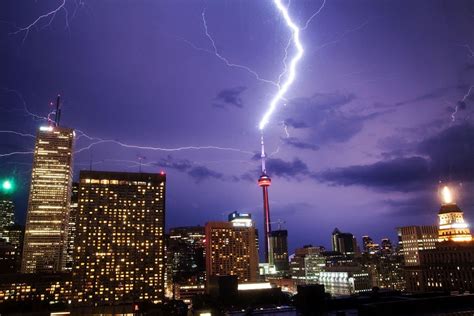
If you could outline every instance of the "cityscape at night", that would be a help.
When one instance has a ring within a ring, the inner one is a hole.
[[[474,127],[474,0],[134,0],[24,0],[4,0],[0,4],[0,315],[282,315],[386,316],[395,315],[474,315]]]

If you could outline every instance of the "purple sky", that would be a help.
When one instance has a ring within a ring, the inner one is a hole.
[[[187,146],[213,146],[237,148],[244,152],[213,150],[187,150],[168,152],[122,147],[112,143],[99,144],[76,155],[74,173],[89,167],[91,158],[95,170],[138,171],[138,156],[146,157],[143,169],[148,172],[166,171],[168,175],[167,210],[167,227],[203,224],[209,220],[219,220],[232,211],[251,212],[259,227],[262,219],[261,192],[257,185],[259,161],[253,155],[259,151],[259,121],[276,91],[275,87],[257,80],[245,70],[229,67],[212,53],[212,46],[205,34],[201,14],[206,9],[207,25],[219,52],[231,62],[251,67],[264,79],[276,80],[283,67],[284,49],[291,34],[271,0],[193,1],[66,0],[65,10],[59,10],[54,19],[44,18],[28,32],[13,33],[61,4],[61,0],[25,1],[4,0],[0,4],[0,129],[33,133],[42,122],[25,114],[22,97],[30,111],[44,117],[50,110],[48,103],[59,93],[64,97],[62,124],[78,129],[93,137],[116,140],[127,144],[172,148]],[[286,105],[280,104],[265,131],[267,150],[270,155],[268,171],[273,181],[270,191],[272,219],[286,221],[291,249],[306,244],[329,245],[331,231],[337,226],[358,236],[368,234],[377,239],[387,236],[395,238],[395,226],[436,223],[438,206],[438,181],[450,182],[456,189],[458,202],[469,221],[474,222],[474,199],[471,195],[474,178],[474,89],[468,93],[474,80],[474,3],[470,1],[347,1],[327,0],[321,11],[301,34],[305,54],[298,68],[298,75],[288,94]],[[21,188],[15,195],[19,220],[24,222],[32,155],[0,156],[0,175],[17,177]],[[0,154],[32,150],[34,138],[0,133]],[[301,28],[310,16],[321,7],[322,1],[292,0],[290,15]],[[83,137],[76,142],[76,149],[84,148],[92,142]]]

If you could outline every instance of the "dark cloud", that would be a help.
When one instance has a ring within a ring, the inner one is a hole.
[[[446,94],[454,89],[458,88],[460,87],[456,87],[451,86],[447,87],[442,87],[434,89],[424,94],[417,96],[413,98],[403,100],[396,103],[395,102],[395,106],[401,106],[405,105],[419,102],[429,100],[437,99],[441,97],[446,96]]]
[[[295,158],[291,161],[287,161],[277,158],[266,158],[266,167],[269,172],[269,177],[282,177],[288,179],[294,179],[300,181],[301,179],[310,175],[310,172],[307,165],[299,158]],[[257,177],[261,174],[260,168],[245,173],[238,179],[252,182],[256,181]],[[260,156],[257,157],[260,159]]]
[[[427,93],[408,99],[395,103],[395,106],[400,106],[409,104],[416,103],[423,101],[431,100],[435,100],[449,95],[449,93],[458,90],[462,91],[463,90],[469,87],[465,85],[458,85],[456,86],[440,87],[427,92]]]
[[[181,172],[185,172],[187,174],[197,182],[199,182],[208,179],[223,179],[224,175],[221,173],[212,170],[204,166],[197,165],[188,160],[184,159],[178,160],[173,158],[172,156],[168,155],[166,158],[162,159],[155,163],[158,166],[165,168],[174,169]]]
[[[233,106],[238,108],[242,108],[243,106],[243,102],[241,96],[241,94],[248,88],[243,86],[239,86],[237,87],[226,89],[224,89],[219,92],[215,98],[215,102],[213,106],[221,108],[223,108],[227,106]]]
[[[373,164],[365,165],[358,165],[332,169],[320,172],[314,175],[317,180],[335,185],[349,186],[352,185],[359,185],[376,188],[382,190],[392,190],[409,191],[419,186],[420,182],[425,180],[430,173],[428,161],[422,157],[410,157],[408,158],[399,158],[385,161],[381,161]]]
[[[189,175],[197,181],[198,181],[210,178],[218,179],[222,179],[223,178],[223,174],[217,172],[209,169],[209,168],[202,166],[197,166],[190,169],[189,168],[188,175]]]
[[[440,180],[446,180],[466,182],[474,182],[474,165],[472,161],[474,154],[474,126],[466,124],[449,127],[433,136],[418,143],[415,148],[416,156],[406,157],[380,161],[372,164],[351,166],[326,170],[313,175],[317,180],[335,185],[347,186],[352,185],[359,185],[382,190],[408,191],[413,190],[421,190]]]
[[[291,118],[289,118],[284,121],[285,125],[296,129],[301,128],[307,128],[308,126],[305,122],[296,120]]]
[[[272,170],[270,176],[273,176],[289,178],[294,178],[298,180],[300,176],[305,176],[309,174],[309,170],[307,166],[303,161],[298,158],[295,158],[291,161],[286,161],[281,159],[275,158],[267,159],[266,165],[268,170]]]
[[[309,97],[305,97],[295,98],[290,101],[290,105],[298,107],[299,106],[305,106],[309,104],[314,107],[322,108],[324,109],[338,107],[348,104],[356,98],[355,94],[350,93],[331,92],[333,93],[316,93]]]
[[[436,198],[434,198],[432,192],[428,193],[420,193],[413,197],[401,199],[387,199],[381,202],[393,211],[390,213],[397,216],[417,217],[422,216],[433,217],[433,212],[434,214],[439,206]]]
[[[348,141],[355,135],[361,131],[366,121],[373,119],[387,112],[386,111],[364,114],[342,109],[345,106],[350,104],[356,98],[355,94],[334,92],[335,93],[317,93],[310,97],[303,98],[303,97],[290,100],[288,105],[283,110],[283,120],[288,127],[299,129],[305,128],[306,138],[301,140],[305,143],[312,144],[316,144],[339,143]]]
[[[286,144],[299,149],[306,149],[315,151],[321,149],[317,145],[303,141],[302,141],[297,138],[293,137],[288,137],[290,138],[283,138],[282,141]]]

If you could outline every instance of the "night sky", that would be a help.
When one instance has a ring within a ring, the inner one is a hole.
[[[210,220],[223,220],[232,211],[251,212],[260,229],[262,224],[262,193],[256,182],[259,175],[259,122],[276,90],[274,86],[259,80],[243,68],[229,67],[216,56],[204,30],[202,15],[204,9],[209,33],[215,41],[219,53],[233,63],[249,67],[265,79],[276,81],[283,68],[285,49],[291,34],[271,0],[186,1],[182,0],[69,0],[57,13],[40,20],[27,32],[19,30],[60,5],[62,0],[2,0],[0,4],[0,129],[32,134],[45,121],[27,114],[27,110],[43,118],[52,110],[49,104],[59,92],[63,99],[62,125],[80,130],[94,139],[82,136],[77,140],[74,170],[76,180],[80,169],[137,171],[140,158],[145,172],[167,171],[167,227],[204,224]],[[296,23],[302,28],[310,16],[321,9],[301,35],[305,53],[299,65],[297,78],[265,129],[266,147],[269,156],[267,170],[273,181],[270,190],[271,219],[286,221],[291,249],[306,244],[330,246],[330,234],[335,227],[355,234],[360,244],[362,235],[367,234],[378,240],[387,236],[396,240],[396,226],[436,223],[439,206],[438,189],[440,180],[456,189],[456,199],[469,222],[474,223],[474,88],[469,90],[474,81],[474,1],[393,1],[326,1],[292,0],[289,11]],[[31,153],[0,157],[0,176],[16,176],[19,190],[14,195],[18,220],[24,223],[26,210],[32,159]],[[32,151],[34,137],[0,133],[0,154]],[[95,144],[99,138],[131,145],[170,148],[189,146],[214,146],[238,149],[239,151],[213,149],[166,151],[122,147],[112,141]],[[296,51],[290,47],[289,58]]]

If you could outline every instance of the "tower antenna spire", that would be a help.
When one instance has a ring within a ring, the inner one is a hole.
[[[56,100],[56,104],[55,121],[55,125],[58,126],[59,126],[60,116],[61,116],[60,101],[60,96],[59,93]]]
[[[261,162],[262,174],[266,174],[266,156],[264,146],[264,141],[263,130],[261,130]]]
[[[264,143],[263,130],[261,130],[261,155],[262,173],[258,180],[258,185],[262,188],[263,196],[263,202],[264,224],[264,232],[265,248],[264,246],[265,254],[265,262],[273,265],[273,260],[271,256],[271,245],[270,241],[271,229],[270,210],[268,192],[268,188],[271,184],[271,178],[267,175],[265,161],[266,163],[266,156],[264,147]]]

